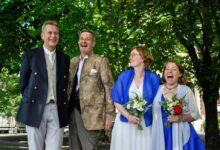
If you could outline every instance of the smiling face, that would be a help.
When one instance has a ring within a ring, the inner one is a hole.
[[[173,62],[168,62],[165,67],[163,74],[164,78],[166,82],[166,84],[170,85],[174,85],[178,83],[178,79],[182,76],[182,74],[179,69],[177,65]]]
[[[130,63],[132,67],[137,67],[145,64],[143,63],[144,61],[144,60],[136,49],[133,49],[130,54],[129,61],[130,59]]]
[[[92,34],[93,33],[87,32],[82,32],[80,35],[78,45],[79,43],[79,47],[82,55],[87,55],[91,53],[92,52],[96,42],[95,43],[95,39]]]
[[[58,45],[59,39],[59,30],[57,26],[49,24],[47,24],[41,34],[41,38],[44,42],[44,46],[49,50],[51,51],[55,50],[57,43]]]

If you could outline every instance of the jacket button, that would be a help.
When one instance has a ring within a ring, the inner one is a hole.
[[[37,75],[37,72],[34,72],[34,75]]]
[[[63,103],[66,104],[66,102]]]
[[[34,100],[30,101],[33,103],[36,101]]]
[[[34,88],[36,91],[37,87],[37,86],[35,86]]]
[[[64,75],[64,78],[66,78],[66,75]]]
[[[67,89],[63,89],[63,92],[67,91],[65,90]]]

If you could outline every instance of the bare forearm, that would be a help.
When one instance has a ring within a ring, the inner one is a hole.
[[[181,116],[180,114],[179,120],[185,122],[191,122],[195,120],[190,114],[182,114]]]
[[[171,122],[181,122],[179,121],[186,122],[191,122],[195,120],[190,114],[183,114],[181,115],[172,115],[168,116],[168,121]]]
[[[131,114],[121,105],[117,103],[114,103],[119,112],[128,119],[129,122],[136,124],[140,124],[140,120],[141,122],[140,118],[137,117]]]
[[[120,113],[128,119],[130,114],[121,104],[115,103],[114,104],[115,106]]]

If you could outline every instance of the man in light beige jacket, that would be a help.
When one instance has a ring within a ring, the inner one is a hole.
[[[88,30],[82,30],[79,34],[79,42],[78,42],[81,54],[79,56],[72,58],[70,65],[69,83],[69,87],[68,92],[69,93],[71,106],[70,111],[71,112],[69,129],[70,149],[73,150],[91,150],[95,149],[97,143],[101,135],[105,129],[111,129],[112,125],[114,119],[115,111],[113,103],[111,97],[111,89],[113,85],[113,80],[111,71],[109,66],[108,61],[105,57],[94,54],[93,49],[96,43],[95,35],[92,31]]]

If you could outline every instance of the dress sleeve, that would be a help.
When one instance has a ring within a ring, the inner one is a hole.
[[[196,120],[200,118],[198,107],[197,105],[195,96],[191,89],[188,87],[187,88],[187,92],[185,98],[186,104],[187,102],[188,111],[184,113],[191,114],[192,117]]]
[[[122,77],[123,79],[122,75],[119,75],[119,76],[113,87],[111,94],[112,96],[112,100],[115,102],[120,104],[124,104],[123,97],[123,90]]]

